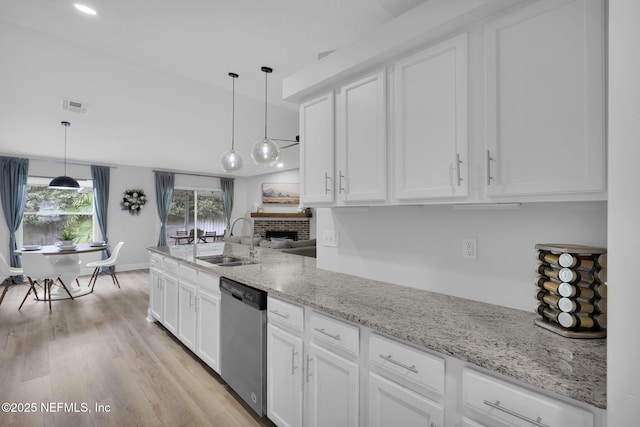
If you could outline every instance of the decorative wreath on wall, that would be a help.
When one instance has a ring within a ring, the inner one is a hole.
[[[123,198],[121,202],[120,201],[121,210],[128,211],[132,215],[139,215],[141,210],[145,204],[147,200],[147,198],[143,190],[139,189],[134,189],[130,190],[126,190],[123,194]]]

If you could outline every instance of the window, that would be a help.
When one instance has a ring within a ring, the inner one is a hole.
[[[29,177],[27,181],[27,193],[25,205],[25,211],[22,221],[23,244],[44,245],[50,245],[58,241],[61,231],[68,230],[77,236],[75,240],[76,243],[88,243],[94,241],[94,232],[95,228],[94,219],[93,192],[92,181],[79,181],[81,187],[80,191],[52,189],[48,188],[49,178]]]
[[[210,233],[214,232],[218,235],[222,235],[225,230],[225,222],[224,211],[220,191],[187,190],[181,189],[175,189],[166,228],[167,232],[167,240],[168,244],[177,243],[186,243],[184,239],[175,239],[174,236],[185,235],[193,235],[194,226],[197,222],[198,234],[204,236],[204,233]]]

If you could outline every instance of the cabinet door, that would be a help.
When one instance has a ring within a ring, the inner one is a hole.
[[[179,306],[178,338],[189,348],[195,351],[196,329],[196,311],[195,307],[196,303],[196,287],[190,283],[180,281],[179,286],[179,297],[178,295]]]
[[[152,316],[157,320],[162,321],[163,307],[163,284],[164,284],[162,272],[152,268],[150,271],[150,311]]]
[[[486,114],[487,150],[485,154],[485,179],[488,195],[530,195],[562,193],[601,192],[605,189],[604,105],[603,4],[597,0],[554,1],[538,2],[503,16],[485,26],[486,64]]]
[[[300,165],[301,201],[306,205],[325,204],[334,202],[334,148],[335,144],[334,123],[334,96],[332,92],[300,105]]]
[[[308,400],[308,425],[313,427],[358,426],[359,404],[359,364],[342,357],[311,343],[308,348],[307,362]]]
[[[395,130],[394,153],[394,195],[397,202],[412,202],[434,198],[464,197],[468,195],[467,114],[468,105],[467,86],[467,35],[463,34],[398,62],[394,66]]]
[[[175,335],[177,333],[178,321],[178,279],[171,276],[165,275],[164,278],[163,301],[163,325],[171,332]]]
[[[484,425],[470,419],[466,417],[463,417],[462,422],[462,427],[485,427]]]
[[[385,72],[381,71],[340,88],[339,119],[337,123],[338,149],[337,153],[338,163],[338,170],[336,186],[340,202],[344,204],[361,204],[365,202],[384,202],[387,198],[387,180],[386,85]]]
[[[219,332],[220,330],[220,296],[216,294],[199,289],[198,294],[196,310],[197,324],[197,338],[196,342],[197,346],[197,355],[215,371],[220,374],[219,358],[220,338]]]
[[[444,427],[444,410],[441,405],[415,393],[393,382],[374,373],[369,373],[369,425],[373,427],[397,426],[410,427]]]
[[[301,337],[295,336],[269,323],[267,329],[267,417],[280,427],[293,427],[302,425],[302,395],[303,391],[302,372],[302,355],[303,341]]]

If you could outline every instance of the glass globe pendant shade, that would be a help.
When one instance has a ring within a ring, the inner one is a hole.
[[[254,144],[251,152],[251,156],[253,160],[257,165],[268,166],[273,166],[277,162],[280,152],[279,147],[269,138],[265,137],[257,140]]]
[[[226,172],[230,172],[238,170],[242,168],[243,164],[243,157],[240,152],[231,149],[226,151],[221,155],[220,160],[220,165]]]

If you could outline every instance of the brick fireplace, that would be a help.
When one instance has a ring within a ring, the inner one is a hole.
[[[254,233],[265,239],[268,231],[284,232],[291,231],[297,233],[297,240],[308,240],[310,237],[310,219],[307,215],[291,214],[259,213],[252,213],[251,215],[254,222]]]

